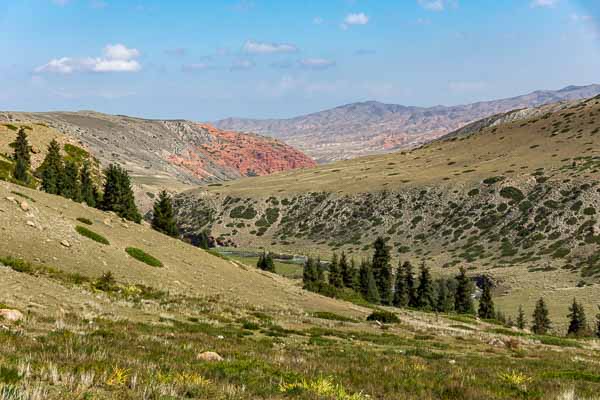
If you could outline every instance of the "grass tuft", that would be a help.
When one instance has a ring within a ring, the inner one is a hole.
[[[161,261],[152,256],[140,249],[132,247],[128,247],[125,251],[131,256],[139,261],[143,262],[153,267],[164,267]]]
[[[78,226],[77,225],[76,230],[79,234],[97,242],[105,245],[109,245],[110,243],[106,238],[82,226]]]

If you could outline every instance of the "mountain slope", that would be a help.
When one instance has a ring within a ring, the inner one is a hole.
[[[230,238],[241,247],[264,247],[284,252],[319,253],[326,257],[334,251],[347,251],[358,257],[368,254],[369,244],[380,234],[393,248],[396,259],[410,259],[417,263],[425,261],[442,274],[454,273],[461,264],[478,273],[484,271],[498,278],[507,289],[502,304],[532,303],[531,296],[552,292],[552,307],[565,311],[569,296],[585,297],[590,304],[600,301],[597,290],[600,279],[600,186],[600,96],[592,99],[504,114],[411,151],[353,159],[310,169],[230,182],[221,187],[203,188],[181,194],[177,199],[179,222],[188,235],[209,227],[215,235]]]
[[[428,107],[408,107],[371,101],[367,102],[350,104],[316,113],[289,119],[279,119],[262,120],[231,118],[218,121],[214,124],[219,128],[254,132],[279,138],[311,155],[320,162],[325,162],[413,147],[425,143],[479,119],[511,110],[532,107],[557,102],[587,98],[600,94],[600,84],[587,86],[571,86],[555,91],[537,91],[526,95],[505,99],[448,107],[442,106]]]

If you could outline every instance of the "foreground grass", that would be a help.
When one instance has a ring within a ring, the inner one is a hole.
[[[209,313],[185,320],[162,319],[160,323],[117,322],[98,318],[86,321],[69,314],[58,320],[46,317],[32,317],[19,329],[0,332],[0,393],[16,392],[13,398],[46,399],[237,399],[282,398],[346,400],[379,399],[552,399],[571,389],[589,399],[600,390],[600,375],[597,364],[598,354],[576,354],[539,347],[524,349],[492,348],[468,337],[437,339],[433,336],[360,332],[342,324],[334,329],[316,327],[294,330],[282,328],[258,312],[251,325],[246,321],[219,322]],[[224,357],[224,362],[203,362],[196,357],[202,351],[216,351]],[[36,328],[45,325],[55,326],[51,332],[34,335]]]

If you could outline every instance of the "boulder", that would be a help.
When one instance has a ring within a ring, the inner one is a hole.
[[[214,362],[223,361],[224,359],[218,353],[209,351],[207,352],[199,353],[196,358],[199,360],[209,362]]]
[[[30,207],[28,203],[26,203],[28,202],[23,200],[20,204],[20,208],[24,211],[26,212],[30,210]]]
[[[27,225],[32,227],[36,227],[36,225],[34,221],[28,220],[26,222]]]
[[[3,319],[7,321],[13,322],[17,322],[23,320],[24,316],[20,311],[12,309],[0,309],[0,319]]]
[[[60,242],[61,245],[68,248],[72,246],[71,245],[70,242],[65,239]]]

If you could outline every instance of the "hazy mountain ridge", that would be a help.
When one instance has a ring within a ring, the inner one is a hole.
[[[393,150],[414,147],[432,140],[482,118],[516,109],[534,107],[551,103],[589,98],[600,93],[600,84],[587,86],[569,86],[559,90],[542,90],[511,98],[454,106],[411,107],[372,101],[348,104],[328,110],[288,119],[255,119],[229,118],[215,122],[215,126],[224,129],[254,132],[279,138],[311,155],[319,162],[326,162],[370,154],[388,152]]]

